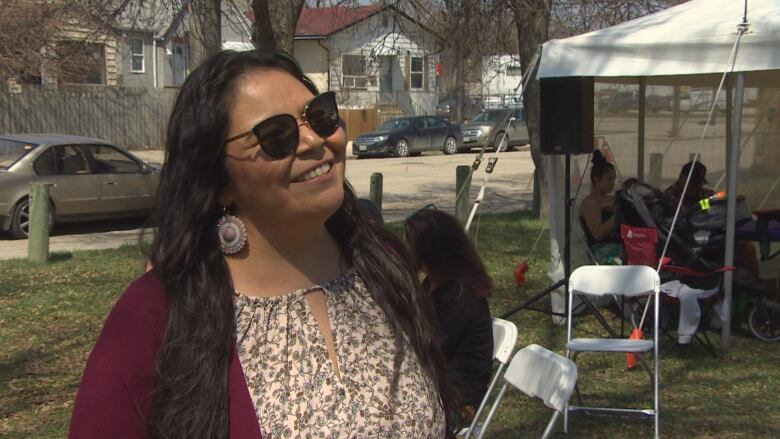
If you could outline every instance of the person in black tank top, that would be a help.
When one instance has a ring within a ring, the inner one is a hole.
[[[614,198],[611,193],[615,183],[616,173],[614,166],[605,159],[599,150],[594,150],[592,159],[591,180],[592,184],[591,191],[581,202],[579,219],[589,248],[598,264],[621,264],[622,243],[618,234],[614,208]]]

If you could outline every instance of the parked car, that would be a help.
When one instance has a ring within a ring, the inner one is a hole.
[[[598,102],[598,107],[599,111],[618,112],[623,112],[631,110],[638,110],[639,106],[639,93],[636,91],[623,91],[613,94],[607,94],[601,97]],[[660,111],[671,111],[671,105],[672,97],[660,95],[649,94],[645,96],[645,107],[648,112],[652,113],[656,113]]]
[[[463,143],[462,150],[485,146],[491,149],[495,147],[496,140],[501,138],[504,133],[508,133],[508,141],[507,150],[529,143],[529,137],[523,108],[507,108],[503,109],[492,109],[483,111],[463,126]],[[515,118],[508,124],[510,117]]]
[[[636,91],[624,91],[613,94],[607,94],[601,97],[598,102],[598,111],[619,112],[624,112],[630,110],[638,110],[639,104],[639,93]],[[656,113],[660,111],[668,111],[672,109],[671,105],[672,97],[659,95],[649,94],[645,96],[645,102],[646,110],[651,113]]]
[[[393,155],[397,157],[405,157],[411,155],[418,155],[424,151],[442,150],[446,154],[453,154],[459,150],[462,140],[460,125],[450,123],[439,117],[431,116],[417,116],[391,119],[382,123],[372,132],[360,135],[353,142],[353,154],[360,158],[373,155]]]
[[[52,182],[50,189],[51,209],[50,224],[88,219],[143,216],[149,213],[154,204],[159,178],[159,170],[136,157],[124,149],[103,140],[78,136],[47,134],[31,134],[27,135],[0,135],[0,229],[9,232],[13,237],[22,238],[28,236],[30,184],[34,182]]]

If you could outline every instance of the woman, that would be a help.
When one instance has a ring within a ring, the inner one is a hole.
[[[417,281],[402,244],[388,232],[364,219],[344,175],[346,141],[332,92],[320,95],[293,59],[277,53],[224,51],[205,61],[187,79],[179,92],[168,126],[166,160],[161,174],[157,216],[158,229],[149,258],[154,269],[135,281],[120,298],[108,318],[88,362],[75,404],[70,437],[258,438],[301,437],[443,437],[449,419],[451,395],[443,369],[444,363],[429,326],[430,304],[416,295]]]
[[[433,208],[424,208],[405,220],[405,238],[410,248],[415,267],[426,275],[423,285],[424,289],[433,299],[436,310],[439,333],[439,343],[454,373],[455,382],[462,404],[462,423],[469,423],[487,390],[491,375],[493,346],[492,321],[487,300],[493,288],[492,280],[486,271],[472,242],[454,217]]]
[[[617,229],[614,204],[614,198],[611,193],[615,185],[616,173],[614,166],[605,159],[599,150],[595,150],[592,155],[592,164],[590,177],[592,183],[590,192],[582,201],[580,205],[580,220],[587,244],[596,261],[601,264],[618,264],[622,253],[622,244]]]

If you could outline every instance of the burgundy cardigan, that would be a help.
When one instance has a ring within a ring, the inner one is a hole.
[[[162,284],[154,272],[149,272],[132,283],[115,304],[107,319],[97,342],[88,360],[76,398],[70,425],[69,438],[148,438],[147,425],[155,376],[155,358],[160,346],[164,333],[168,307]],[[234,348],[229,370],[230,434],[231,439],[260,439],[260,428],[237,353]]]

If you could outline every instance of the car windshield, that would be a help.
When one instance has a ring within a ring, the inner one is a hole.
[[[7,169],[35,148],[38,145],[28,143],[4,139],[0,139],[0,169]]]
[[[496,111],[485,111],[478,114],[471,122],[496,122],[502,119],[505,115],[507,111],[501,110]]]
[[[406,119],[392,119],[394,120],[389,120],[381,124],[377,127],[376,131],[392,131],[397,130],[404,129],[408,128],[410,124],[410,120]]]

